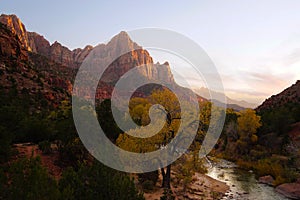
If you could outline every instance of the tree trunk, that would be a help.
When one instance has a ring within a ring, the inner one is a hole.
[[[162,187],[168,189],[172,188],[170,187],[171,173],[171,164],[167,166],[166,173],[164,169],[165,168],[161,168],[162,176],[163,178],[162,183]]]

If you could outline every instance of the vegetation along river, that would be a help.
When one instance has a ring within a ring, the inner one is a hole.
[[[286,200],[289,199],[277,193],[273,187],[258,183],[258,181],[255,177],[255,174],[238,168],[234,163],[221,159],[217,159],[213,158],[214,161],[212,161],[209,169],[207,175],[213,178],[221,181],[225,183],[230,186],[230,191],[226,193],[226,196],[222,199],[250,200]]]

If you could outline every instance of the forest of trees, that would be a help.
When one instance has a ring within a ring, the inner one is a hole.
[[[1,165],[0,176],[0,199],[144,199],[142,192],[137,188],[129,174],[118,172],[103,165],[92,158],[79,139],[74,124],[71,111],[71,103],[63,100],[57,108],[48,107],[38,110],[34,109],[34,103],[39,104],[39,102],[25,95],[21,96],[16,95],[15,91],[11,91],[8,95],[1,93],[0,104],[0,161]],[[214,150],[213,155],[235,161],[242,167],[256,170],[257,174],[262,175],[270,174],[274,177],[277,184],[293,180],[296,176],[289,166],[294,166],[269,157],[274,152],[261,144],[260,137],[269,132],[274,132],[278,135],[284,135],[289,129],[289,125],[300,120],[298,115],[300,107],[296,105],[289,106],[262,112],[258,114],[253,109],[248,109],[238,112],[227,108],[225,125],[220,139]],[[136,138],[122,132],[116,124],[111,111],[111,100],[104,100],[97,106],[96,110],[100,124],[109,139],[124,150],[140,153],[155,151],[169,143],[177,134],[181,119],[180,108],[177,99],[172,92],[166,89],[160,89],[152,92],[150,96],[146,98],[135,97],[131,99],[129,107],[130,114],[135,123],[142,127],[150,123],[149,110],[153,104],[162,104],[166,117],[166,121],[162,130],[156,135],[146,139]],[[171,184],[182,184],[184,192],[191,181],[195,172],[205,173],[206,170],[198,156],[199,150],[204,139],[210,122],[212,103],[208,102],[200,102],[199,128],[194,141],[186,153],[174,163],[156,171],[137,175],[139,183],[145,191],[153,189],[157,182],[159,174],[163,175],[160,186],[166,189],[161,199],[174,199],[171,189]],[[24,158],[11,162],[11,158],[17,153],[12,144],[26,142],[37,144],[44,153],[51,153],[51,143],[58,144],[59,164],[64,170],[59,180],[54,179],[42,164],[39,157]],[[171,170],[175,172],[178,183],[171,183]],[[139,129],[130,129],[133,134]],[[123,115],[125,123],[128,116]]]
[[[299,121],[299,115],[295,114],[299,112],[299,105],[293,104],[287,104],[287,106],[283,106],[268,110],[266,110],[256,113],[255,110],[248,109],[238,112],[236,112],[230,109],[227,109],[226,122],[220,139],[218,144],[218,148],[214,151],[215,155],[235,162],[241,167],[250,170],[254,170],[258,176],[271,175],[275,180],[273,184],[278,185],[283,183],[295,181],[299,175],[293,155],[290,155],[285,149],[289,141],[289,137],[288,132],[291,128],[292,124]]]
[[[127,174],[115,171],[102,165],[93,159],[82,144],[77,134],[72,117],[71,109],[71,105],[69,101],[63,101],[57,109],[47,109],[36,111],[31,110],[32,104],[25,102],[31,100],[24,97],[18,98],[14,98],[14,101],[6,101],[8,97],[3,97],[0,109],[2,111],[0,115],[1,121],[0,127],[1,147],[1,182],[3,190],[1,190],[0,197],[7,199],[14,199],[22,196],[26,199],[40,198],[44,193],[50,193],[52,194],[42,198],[49,199],[88,199],[139,199],[143,199],[143,196],[133,183]],[[103,101],[96,109],[99,118],[99,122],[112,142],[116,142],[123,149],[135,152],[145,152],[154,150],[159,146],[165,145],[175,136],[180,120],[180,111],[178,103],[171,92],[167,90],[156,90],[148,99],[134,98],[131,100],[130,111],[131,116],[138,125],[145,125],[149,123],[148,110],[152,103],[160,103],[166,107],[167,122],[161,133],[143,142],[144,145],[140,146],[130,137],[122,132],[114,122],[110,107],[110,100]],[[48,174],[46,168],[42,165],[39,157],[26,158],[13,162],[9,162],[11,157],[17,154],[16,150],[13,148],[11,144],[29,142],[40,145],[38,146],[45,153],[51,152],[50,144],[54,143],[58,145],[59,158],[59,163],[64,169],[62,176],[58,181]],[[186,156],[177,161],[175,170],[180,171],[178,179],[183,181],[185,185],[189,184],[192,176],[195,171],[206,172],[199,160],[198,155],[201,140],[203,139],[205,134],[204,129],[200,129],[195,140]],[[159,171],[163,176],[162,187],[166,188],[165,197],[161,198],[168,198],[172,197],[170,189],[171,180],[170,176],[171,172],[171,164],[165,168],[152,172],[138,175],[138,179],[144,189],[150,189],[157,183]],[[202,117],[208,124],[210,115],[209,112],[211,103],[204,103],[203,108]],[[40,181],[41,184],[31,184],[35,179]],[[23,187],[23,182],[28,187]]]
[[[103,165],[92,158],[82,144],[77,134],[72,117],[70,101],[62,101],[60,107],[56,109],[30,110],[34,104],[26,103],[32,100],[23,96],[19,97],[14,94],[10,96],[1,93],[0,104],[0,147],[0,199],[104,199],[125,199],[144,199],[142,193],[136,189],[134,182],[127,174],[116,171]],[[46,149],[49,148],[49,144],[57,142],[58,146],[59,158],[58,162],[60,166],[64,168],[61,178],[57,180],[49,174],[47,170],[41,163],[40,157],[22,158],[15,160],[10,160],[18,154],[11,144],[28,142],[36,144],[47,153]]]

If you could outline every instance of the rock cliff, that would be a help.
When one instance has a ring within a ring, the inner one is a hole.
[[[25,49],[34,53],[37,53],[46,57],[49,59],[53,60],[58,63],[72,68],[77,68],[87,55],[92,49],[92,46],[89,45],[82,49],[79,48],[72,51],[67,48],[56,41],[52,45],[42,36],[37,33],[33,32],[27,32],[25,25],[21,21],[16,15],[8,15],[2,14],[0,17],[0,22],[5,25],[6,25],[9,30],[18,37],[22,45]]]
[[[0,23],[1,23],[7,26],[7,27],[12,33],[18,37],[21,42],[22,46],[26,49],[30,51],[31,51],[31,47],[30,47],[27,33],[26,29],[24,25],[19,18],[15,15],[8,15],[2,14],[0,17]]]

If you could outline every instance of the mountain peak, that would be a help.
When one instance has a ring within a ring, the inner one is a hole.
[[[2,19],[6,19],[12,21],[21,22],[21,20],[14,14],[1,14],[0,17]]]
[[[130,38],[127,32],[125,31],[121,31],[120,33],[115,36],[120,37],[129,38],[130,40]]]
[[[131,51],[135,49],[142,49],[142,47],[138,45],[136,44],[138,43],[133,42],[127,32],[123,31],[120,32],[120,33],[116,35],[107,43],[106,47],[109,49],[114,49],[118,51],[116,52],[127,52]]]
[[[20,41],[21,41],[24,48],[30,51],[31,51],[31,49],[28,41],[28,37],[26,29],[24,25],[21,21],[16,15],[12,14],[8,15],[4,14],[1,14],[0,19],[0,23],[1,23],[7,26],[8,29],[14,34],[18,36]]]

